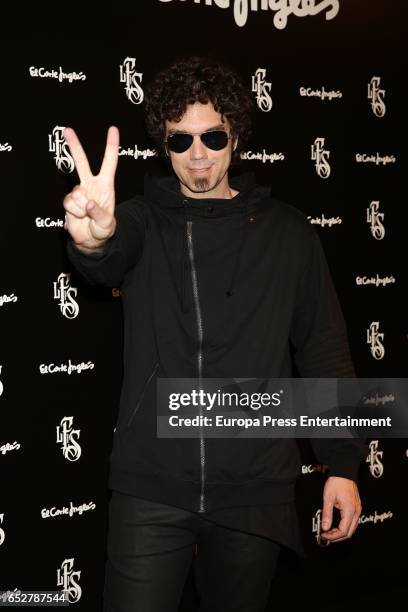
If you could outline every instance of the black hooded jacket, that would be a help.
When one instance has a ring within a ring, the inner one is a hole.
[[[156,378],[161,377],[198,378],[351,377],[355,375],[348,344],[346,326],[317,233],[299,209],[271,197],[269,188],[257,184],[252,173],[230,179],[230,185],[240,192],[232,199],[194,199],[183,195],[176,177],[146,177],[144,193],[116,206],[117,229],[100,254],[85,255],[78,250],[68,235],[67,249],[70,260],[89,283],[121,288],[124,314],[124,376],[110,465],[109,486],[122,492],[204,513],[234,506],[289,503],[294,500],[295,482],[301,472],[300,452],[295,439],[183,439],[158,438],[156,432]],[[329,466],[329,474],[357,480],[359,464],[367,454],[367,445],[356,439],[313,439],[312,445],[318,460]]]

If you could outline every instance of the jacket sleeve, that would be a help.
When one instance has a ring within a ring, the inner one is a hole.
[[[86,254],[78,249],[68,233],[66,246],[68,259],[86,280],[92,285],[101,285],[111,287],[119,286],[126,272],[137,264],[143,251],[146,229],[146,219],[143,204],[134,198],[116,206],[115,215],[117,223],[115,233],[104,246],[102,252]]]
[[[350,351],[346,325],[319,236],[311,226],[304,262],[303,270],[300,276],[291,325],[290,340],[294,350],[294,360],[299,376],[306,378],[355,378],[355,371]],[[354,438],[311,438],[310,441],[317,460],[329,466],[329,476],[339,476],[357,481],[360,464],[364,461],[368,453],[368,446],[365,440]]]

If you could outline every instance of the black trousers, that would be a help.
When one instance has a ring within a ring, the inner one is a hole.
[[[195,583],[200,597],[200,612],[264,612],[281,547],[278,543],[268,539],[220,526],[193,512],[127,495],[113,491],[109,507],[107,557],[104,590],[104,612],[177,612],[187,575],[192,562]]]

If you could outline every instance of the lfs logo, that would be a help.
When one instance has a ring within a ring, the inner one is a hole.
[[[379,451],[378,448],[379,440],[372,440],[369,444],[370,450],[365,462],[369,463],[369,467],[371,475],[375,478],[380,478],[383,474],[384,468],[383,464],[381,460],[383,456],[383,451]]]
[[[321,538],[321,534],[322,528],[321,530],[322,514],[322,509],[320,509],[316,511],[315,515],[312,519],[312,533],[314,533],[318,544],[319,545],[324,547],[329,545],[330,541],[329,540],[325,540]]]
[[[258,107],[264,112],[269,112],[271,109],[273,104],[272,99],[269,93],[271,90],[272,83],[266,81],[266,69],[262,68],[258,68],[255,73],[252,77],[252,92],[256,93],[256,99]]]
[[[61,312],[66,318],[71,319],[77,317],[79,310],[79,306],[76,300],[73,298],[77,296],[78,289],[70,286],[70,273],[61,273],[53,284],[54,288],[54,299],[59,299],[59,305]]]
[[[369,344],[371,353],[375,360],[382,360],[385,354],[385,350],[384,346],[382,342],[385,334],[379,332],[379,321],[373,321],[367,330],[367,344]]]
[[[384,220],[385,214],[379,211],[380,201],[372,201],[367,209],[367,217],[366,219],[370,226],[370,230],[373,237],[377,240],[382,240],[385,235],[385,227],[382,221]]]
[[[316,171],[319,177],[323,179],[327,179],[330,175],[331,169],[328,159],[330,156],[330,151],[324,149],[325,139],[320,137],[317,137],[311,147],[311,157],[312,161],[315,161],[315,165]]]
[[[386,107],[384,102],[385,90],[380,88],[380,83],[381,79],[377,76],[373,76],[368,86],[368,99],[371,100],[371,107],[373,112],[375,116],[380,118],[385,116],[386,111]]]
[[[0,546],[2,545],[5,539],[5,534],[4,530],[0,527]],[[0,524],[3,524],[4,518],[4,513],[0,514]]]
[[[76,461],[80,458],[82,449],[77,440],[80,436],[80,429],[73,429],[73,416],[62,417],[60,424],[56,429],[57,431],[57,437],[56,442],[62,444],[62,449],[64,458],[72,462]]]
[[[133,104],[141,104],[144,98],[144,93],[139,83],[142,81],[143,75],[144,74],[136,72],[135,66],[136,62],[136,58],[127,57],[123,62],[123,63],[120,67],[120,82],[126,84],[125,91],[128,98]]]
[[[57,571],[57,586],[61,586],[63,591],[65,592],[69,603],[74,603],[78,602],[82,594],[82,590],[76,579],[80,580],[81,571],[73,571],[74,559],[66,559],[62,562],[61,566]]]
[[[69,151],[68,146],[63,136],[63,130],[66,129],[62,126],[55,126],[51,134],[48,135],[49,141],[49,152],[55,153],[54,159],[59,170],[65,173],[71,173],[75,168],[74,161]]]

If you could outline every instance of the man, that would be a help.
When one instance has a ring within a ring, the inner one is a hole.
[[[228,174],[249,136],[251,100],[239,78],[232,70],[208,59],[194,57],[176,62],[158,74],[147,89],[146,126],[158,149],[170,162],[173,173],[163,178],[146,177],[144,193],[115,207],[114,178],[118,158],[119,130],[110,126],[100,174],[92,176],[87,158],[73,129],[64,132],[81,181],[64,200],[69,258],[89,283],[122,287],[124,315],[124,377],[110,466],[109,487],[113,490],[109,515],[108,552],[104,596],[105,612],[168,612],[177,609],[187,573],[193,558],[201,612],[234,611],[256,612],[264,610],[281,545],[302,553],[294,508],[294,487],[300,472],[300,454],[294,439],[184,439],[158,438],[156,432],[156,378],[249,378],[354,376],[345,324],[317,234],[300,210],[276,200],[247,173],[234,178]],[[354,440],[312,440],[317,457],[330,467],[323,494],[322,538],[333,543],[352,537],[362,508],[356,483],[359,464],[366,454],[366,446]],[[339,526],[332,525],[334,506],[341,512]]]

